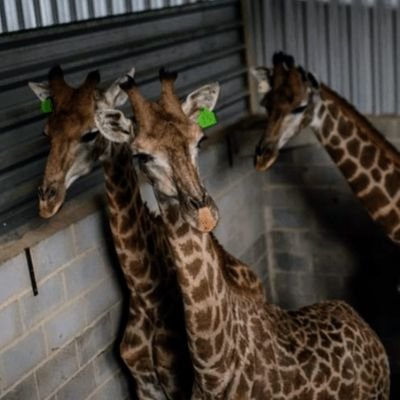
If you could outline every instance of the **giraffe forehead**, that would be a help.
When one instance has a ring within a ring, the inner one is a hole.
[[[68,96],[59,99],[55,96],[55,110],[48,120],[47,127],[48,132],[50,136],[62,134],[71,138],[79,136],[82,132],[82,130],[92,125],[94,121],[95,105],[95,91],[91,92],[80,89],[72,89]]]
[[[48,121],[46,130],[49,136],[53,137],[63,137],[66,139],[78,139],[82,133],[86,130],[90,128],[93,123],[93,115],[84,114],[75,110],[63,110],[51,116]]]
[[[298,96],[303,96],[306,92],[306,83],[305,83],[301,73],[295,68],[288,70],[281,68],[274,68],[272,79],[273,85],[273,91],[275,91],[290,98],[295,98]]]
[[[145,148],[153,150],[166,151],[174,150],[178,151],[190,145],[194,142],[196,142],[201,135],[201,131],[191,124],[186,121],[182,122],[178,120],[170,119],[169,120],[157,121],[154,124],[150,132],[139,131],[135,140],[135,146],[138,148]]]

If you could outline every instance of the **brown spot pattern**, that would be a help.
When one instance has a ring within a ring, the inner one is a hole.
[[[381,172],[378,168],[373,168],[375,169],[372,169],[371,173],[374,180],[379,181],[380,181],[382,177],[382,173]]]
[[[377,187],[373,187],[370,191],[361,197],[363,204],[365,204],[366,208],[373,211],[377,210],[389,204],[389,200],[385,194],[383,193],[381,189]]]
[[[389,195],[389,196],[394,197],[394,196],[400,189],[400,173],[396,170],[391,173],[388,173],[385,177],[385,187]]]
[[[346,178],[350,178],[353,177],[353,176],[357,170],[357,166],[352,160],[348,159],[347,159],[341,163],[340,168]]]
[[[350,140],[349,140],[347,144],[347,148],[349,152],[353,157],[357,157],[359,156],[360,148],[360,142],[358,138],[354,138]]]
[[[385,227],[391,230],[399,225],[400,221],[399,215],[393,210],[391,210],[385,215],[377,217],[377,221]]]
[[[377,151],[375,147],[371,145],[364,145],[362,149],[360,158],[360,162],[363,167],[367,169],[368,169],[374,164]]]
[[[335,119],[337,118],[339,114],[339,110],[337,106],[335,104],[331,103],[328,106],[329,113],[330,113],[333,119]]]
[[[334,161],[334,162],[339,163],[343,157],[345,153],[344,152],[341,148],[335,148],[331,147],[328,149],[329,153]]]
[[[323,121],[322,130],[322,135],[327,139],[332,132],[334,124],[330,116],[328,116],[330,115],[326,116],[324,123]]]
[[[369,179],[367,175],[363,173],[360,173],[350,184],[355,192],[356,193],[358,193],[362,191],[368,187],[369,183]]]
[[[353,135],[353,130],[354,126],[353,123],[344,117],[343,117],[339,119],[338,130],[339,134],[344,138],[348,138]]]

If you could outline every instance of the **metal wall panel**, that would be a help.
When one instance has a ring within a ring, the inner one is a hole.
[[[253,25],[253,45],[257,65],[270,65],[272,55],[275,51],[283,50],[295,56],[297,62],[315,73],[319,78],[352,102],[362,112],[376,115],[400,113],[400,5],[398,0],[254,0],[252,6],[252,20],[246,25]]]
[[[134,66],[137,70],[137,80],[142,83],[144,93],[150,97],[158,95],[159,89],[157,70],[163,65],[180,72],[176,87],[182,95],[207,82],[218,80],[223,85],[217,111],[222,124],[235,121],[248,111],[248,94],[245,52],[240,2],[236,0],[222,0],[214,3],[187,5],[181,8],[169,8],[141,13],[136,13],[73,24],[22,32],[0,36],[0,141],[0,235],[25,220],[37,215],[36,189],[43,173],[45,159],[48,153],[47,139],[41,135],[45,117],[39,111],[39,103],[27,85],[28,81],[46,81],[49,68],[57,62],[63,66],[67,81],[73,85],[79,84],[90,70],[99,68],[104,86]],[[75,192],[98,184],[101,174],[100,170],[73,187]]]
[[[123,14],[133,12],[137,12],[168,7],[180,6],[191,3],[208,2],[215,0],[0,0],[0,33],[10,32],[55,25],[65,23],[80,21],[90,19]]]

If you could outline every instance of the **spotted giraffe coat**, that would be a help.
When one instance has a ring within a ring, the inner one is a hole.
[[[320,303],[291,312],[287,312],[266,302],[257,279],[248,267],[236,260],[219,245],[212,234],[201,233],[190,226],[181,216],[178,207],[165,204],[163,214],[168,226],[170,244],[174,250],[178,281],[182,292],[189,345],[195,371],[195,385],[192,399],[210,399],[337,400],[389,400],[389,368],[385,350],[376,335],[350,306],[340,301],[329,301]]]

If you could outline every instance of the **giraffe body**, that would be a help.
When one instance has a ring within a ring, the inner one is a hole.
[[[194,399],[255,399],[318,400],[322,399],[389,400],[389,367],[384,348],[372,330],[349,305],[340,301],[326,301],[294,311],[288,312],[267,303],[259,290],[254,290],[243,277],[253,276],[248,267],[236,260],[236,264],[232,264],[232,258],[216,241],[212,234],[200,233],[189,226],[176,210],[167,209],[163,214],[168,221],[170,245],[174,248],[179,283],[183,296],[189,345],[195,367],[195,378]],[[231,284],[231,274],[243,278],[243,284]]]
[[[389,238],[396,243],[400,243],[400,153],[373,127],[371,123],[350,104],[328,87],[318,82],[314,76],[295,65],[293,57],[277,52],[273,58],[273,70],[261,67],[252,70],[259,84],[259,91],[263,96],[262,104],[267,108],[267,126],[256,148],[255,161],[256,169],[263,170],[271,167],[277,158],[280,149],[303,128],[310,126],[331,157],[343,174],[355,194],[359,199],[373,220],[382,227]]]
[[[199,111],[198,96],[194,96],[188,107],[181,106],[173,90],[173,76],[161,74],[162,96],[157,103],[148,102],[140,94],[133,80],[123,87],[129,96],[138,124],[138,129],[130,143],[133,152],[142,158],[141,167],[155,189],[176,266],[177,279],[182,295],[187,336],[195,374],[192,398],[196,400],[220,399],[325,400],[389,400],[389,369],[385,350],[375,334],[350,306],[340,301],[323,302],[294,312],[287,312],[266,302],[260,281],[250,268],[225,251],[210,232],[215,226],[218,215],[215,205],[200,182],[196,161],[196,148],[203,135],[194,124]],[[103,115],[97,120],[100,131],[111,138],[119,138],[118,125],[121,117],[105,124],[107,116]],[[206,108],[213,109],[218,90],[210,86],[205,95],[211,105]],[[202,215],[207,215],[207,222],[202,220]]]

